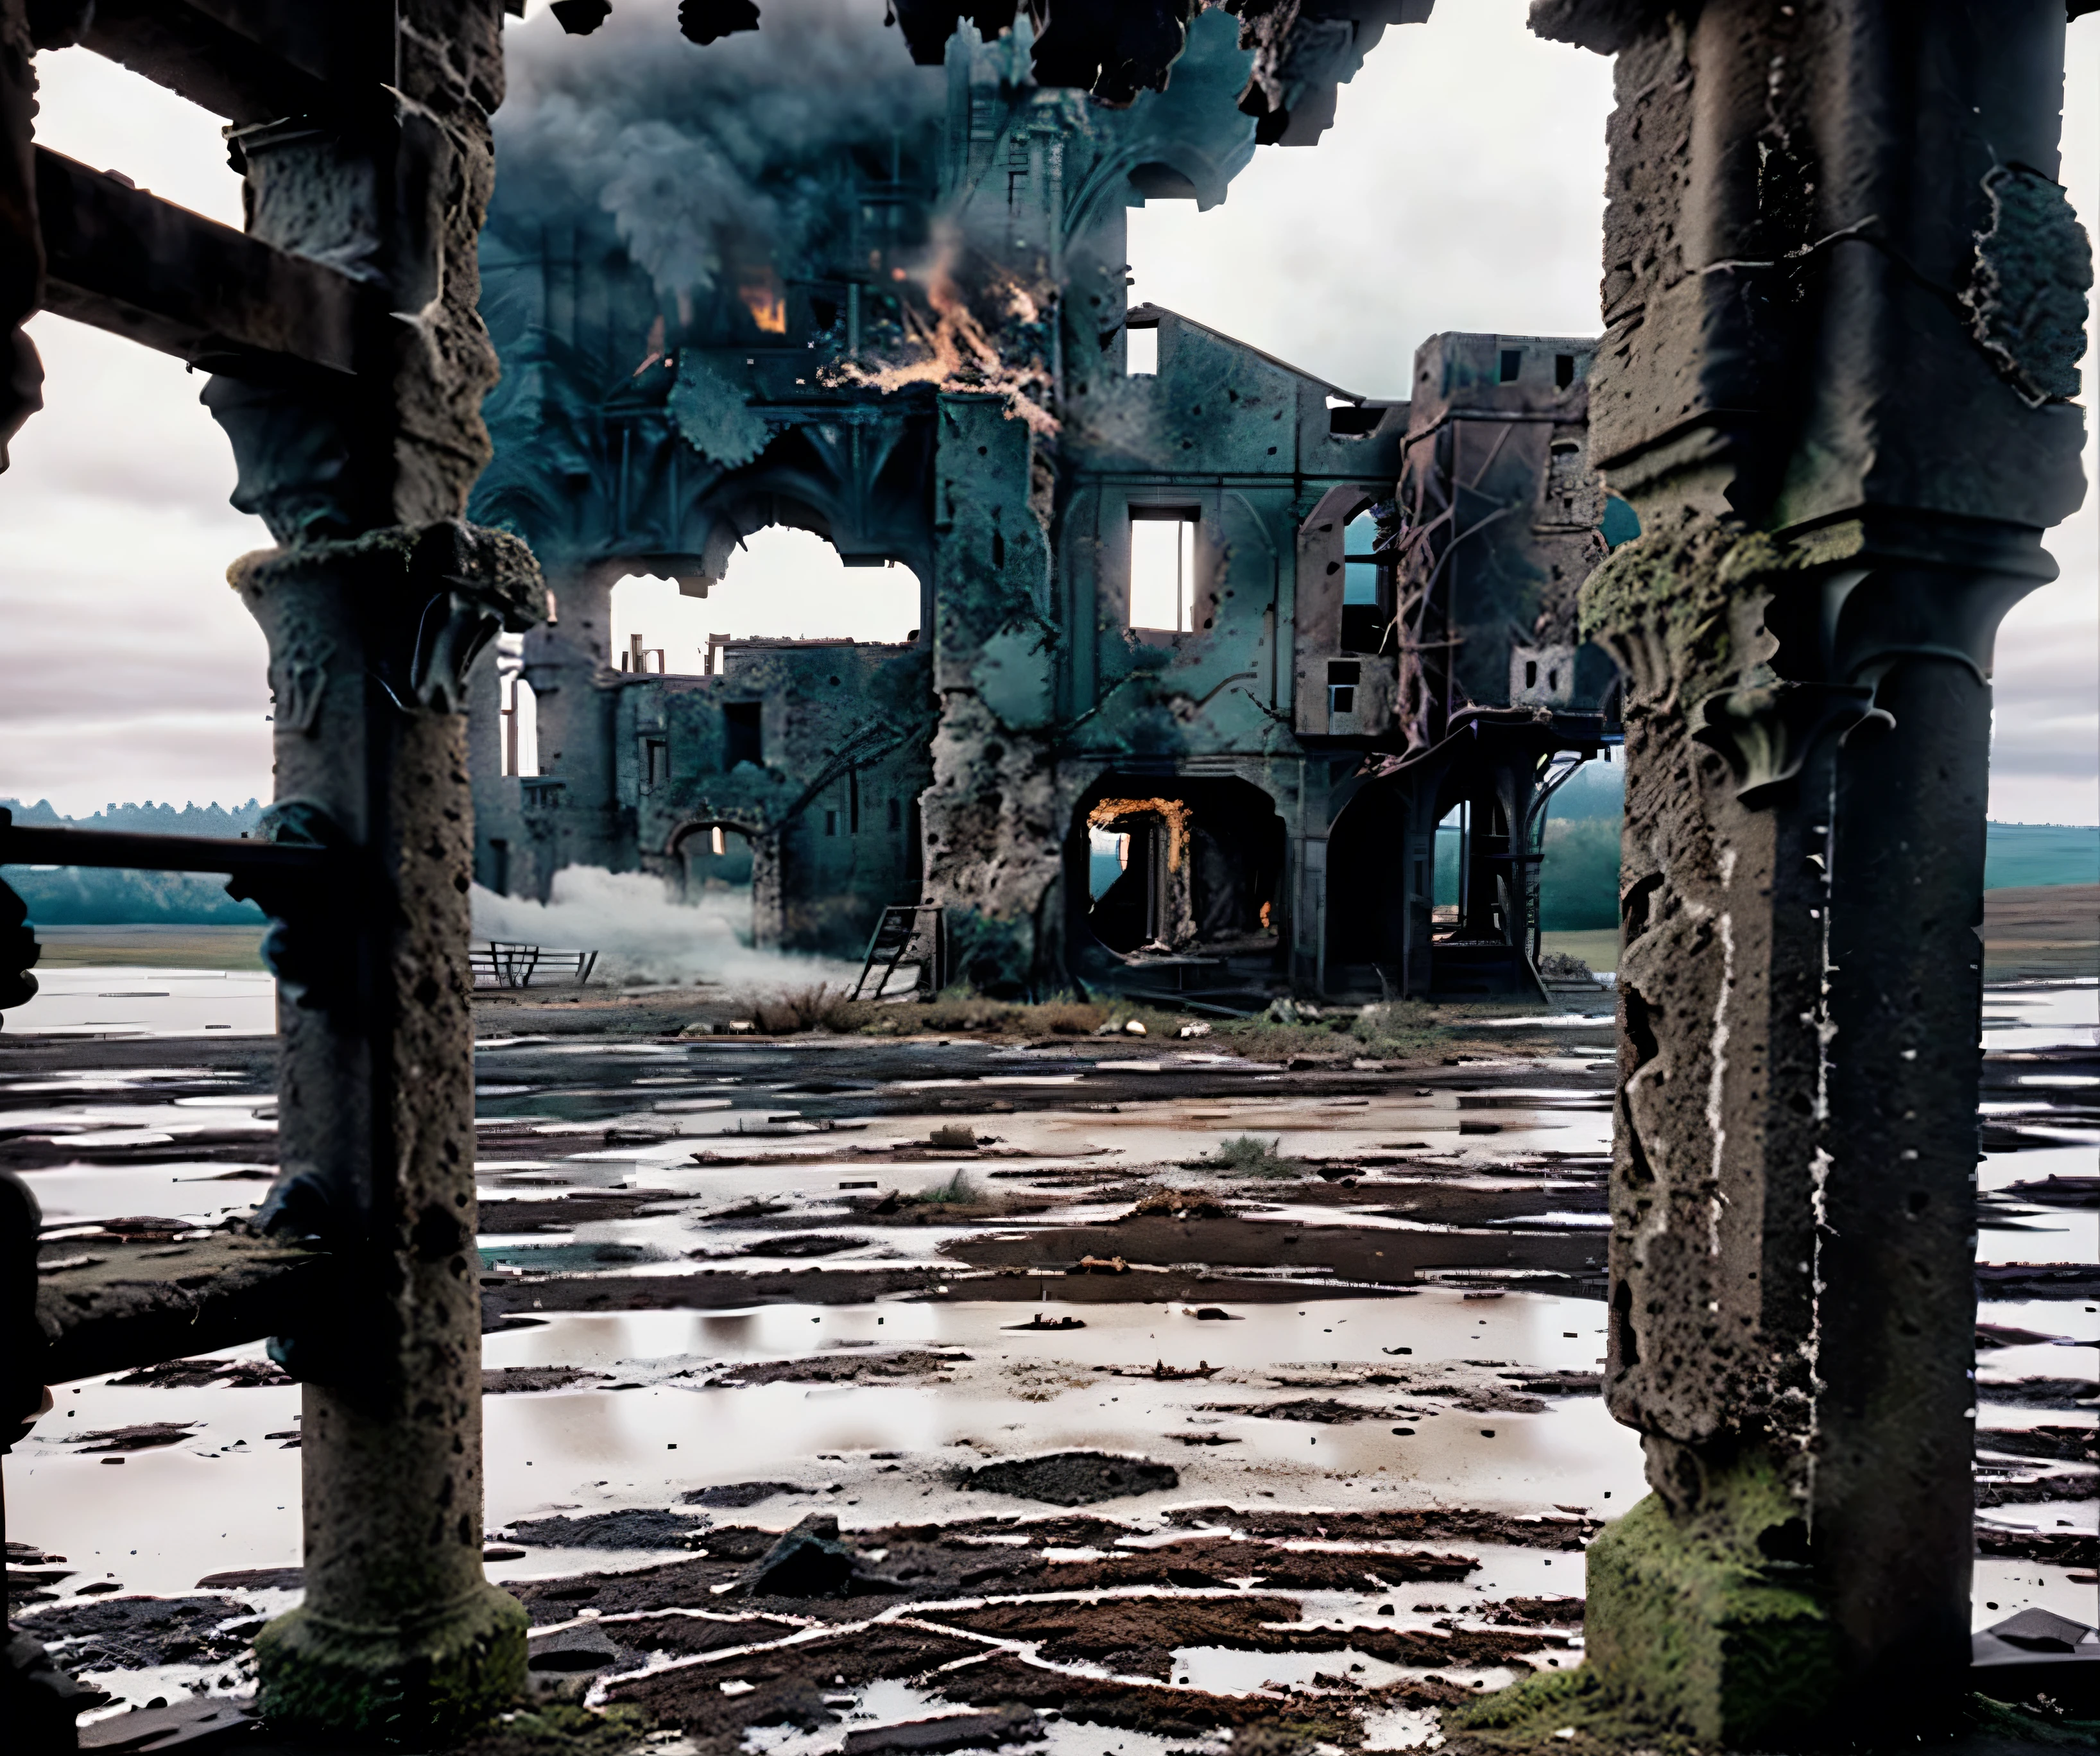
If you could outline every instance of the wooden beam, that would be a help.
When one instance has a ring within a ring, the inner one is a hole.
[[[360,326],[383,297],[378,289],[318,262],[288,254],[39,146],[36,150],[37,196],[47,264],[46,308],[212,369],[240,373],[292,364],[344,376],[355,371]]]
[[[170,1242],[96,1235],[46,1241],[41,1246],[35,1311],[45,1352],[38,1366],[42,1382],[50,1384],[190,1357],[293,1330],[320,1296],[329,1259],[312,1251],[232,1230]]]
[[[244,124],[336,108],[395,78],[395,7],[382,0],[98,0],[82,44],[217,114]]]

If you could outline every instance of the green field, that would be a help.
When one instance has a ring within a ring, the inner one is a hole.
[[[265,967],[259,952],[264,930],[262,925],[170,925],[157,924],[38,925],[35,931],[43,951],[38,967],[121,966],[223,970],[260,970]]]

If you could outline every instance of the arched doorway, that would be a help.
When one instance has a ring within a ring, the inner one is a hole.
[[[680,899],[684,904],[712,915],[743,944],[754,944],[757,937],[754,904],[758,848],[748,831],[732,823],[715,822],[686,824],[673,836],[669,848]]]
[[[1176,988],[1266,983],[1285,938],[1282,899],[1286,832],[1268,794],[1241,779],[1109,774],[1091,788],[1074,813],[1068,888],[1072,902],[1072,943],[1083,952],[1091,946],[1096,974],[1114,961],[1136,970],[1149,964]]]

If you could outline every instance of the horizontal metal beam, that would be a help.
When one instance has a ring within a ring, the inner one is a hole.
[[[249,123],[335,108],[395,79],[396,8],[386,0],[99,0],[82,41],[86,46],[236,123]]]
[[[377,289],[320,263],[283,251],[39,146],[36,150],[37,197],[47,263],[46,309],[214,370],[240,373],[292,364],[346,376],[355,370],[360,324],[382,296]]]
[[[312,846],[224,838],[101,831],[0,823],[0,865],[42,865],[165,871],[271,877],[322,876],[341,866],[341,854]]]

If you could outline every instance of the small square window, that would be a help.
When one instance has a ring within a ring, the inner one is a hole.
[[[1357,689],[1356,685],[1330,685],[1330,714],[1336,716],[1354,715]]]
[[[1521,350],[1507,349],[1500,352],[1499,382],[1505,383],[1515,382],[1519,379],[1522,362]]]

